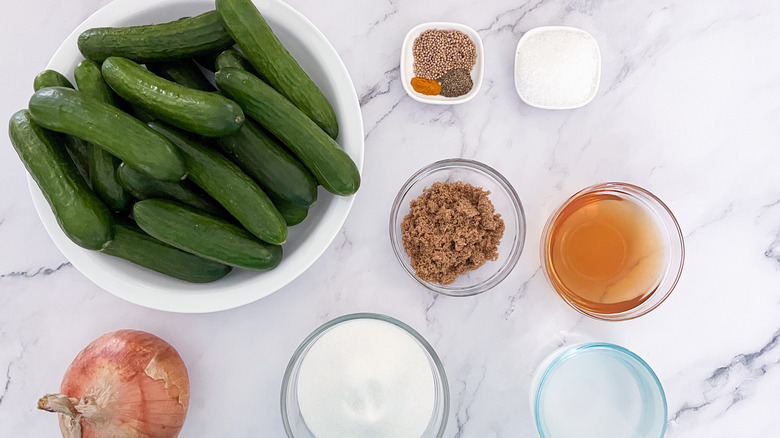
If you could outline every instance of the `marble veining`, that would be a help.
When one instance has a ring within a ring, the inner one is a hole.
[[[510,31],[513,35],[517,35],[517,27],[522,24],[522,20],[528,15],[544,4],[546,0],[540,0],[532,4],[528,3],[508,10],[497,15],[487,27],[477,29],[483,38],[484,34],[491,35],[498,34],[505,31]]]
[[[175,345],[187,363],[192,384],[191,409],[181,437],[283,437],[278,401],[281,380],[291,355],[309,332],[330,319],[352,312],[380,312],[404,321],[422,334],[439,354],[449,379],[451,406],[445,438],[537,437],[528,401],[529,384],[538,364],[557,347],[588,341],[614,342],[635,351],[653,367],[665,387],[669,408],[667,437],[777,437],[780,384],[780,158],[780,62],[774,54],[780,43],[780,3],[773,0],[688,2],[680,0],[535,0],[475,2],[471,0],[344,0],[337,2],[289,0],[290,4],[312,20],[333,43],[351,74],[363,113],[367,151],[362,184],[349,219],[328,250],[306,273],[278,292],[243,308],[208,315],[179,315],[145,309],[123,302],[90,283],[56,250],[37,217],[27,191],[25,172],[6,138],[0,144],[0,436],[58,437],[57,417],[35,410],[37,398],[58,388],[65,369],[80,349],[105,332],[129,327],[153,332]],[[586,186],[605,181],[628,181],[656,193],[676,215],[686,240],[686,264],[678,287],[660,307],[642,318],[622,323],[597,322],[572,310],[556,295],[542,274],[538,250],[542,229],[549,215],[569,196]],[[495,289],[476,297],[454,298],[433,294],[410,278],[397,263],[389,243],[387,221],[396,192],[413,172],[434,161],[454,157],[477,159],[497,169],[513,184],[523,203],[528,223],[524,252],[512,273]],[[567,25],[585,29],[598,40],[602,56],[601,88],[587,107],[570,111],[544,111],[522,104],[512,82],[515,46],[525,31],[543,25]],[[485,73],[480,93],[467,104],[448,107],[421,104],[407,97],[400,82],[399,60],[402,40],[410,28],[427,20],[465,23],[478,31],[485,47]],[[0,34],[5,42],[24,38],[25,44],[6,44],[2,54],[15,64],[0,74],[6,87],[0,107],[5,118],[28,103],[33,78],[75,26],[110,0],[32,1],[10,3],[0,18]]]
[[[400,78],[400,65],[384,72],[384,76],[385,82],[373,84],[368,90],[360,94],[359,101],[361,107],[365,105],[378,96],[381,96],[389,93],[391,89],[391,85]],[[384,114],[386,115],[390,112]]]
[[[452,386],[456,393],[455,399],[459,401],[453,409],[455,412],[455,438],[462,438],[471,417],[470,408],[474,401],[484,381],[487,374],[487,366],[482,364],[477,372],[476,378],[473,378],[474,373],[468,373],[469,379],[456,381]]]
[[[528,291],[529,285],[538,275],[543,275],[541,266],[526,280],[522,281],[518,290],[514,294],[510,296],[508,305],[506,310],[503,315],[503,319],[508,319],[512,314],[515,310],[517,304],[518,306],[518,301],[522,300],[526,295]]]
[[[54,268],[48,267],[41,267],[36,269],[32,269],[27,271],[16,271],[0,274],[0,278],[8,278],[17,277],[32,278],[40,275],[45,276],[51,275],[56,273],[62,269],[71,267],[71,263],[65,262]]]
[[[705,415],[716,417],[727,412],[735,405],[745,400],[754,390],[754,386],[761,383],[762,378],[769,372],[780,365],[780,352],[777,348],[780,338],[780,329],[772,335],[768,343],[764,345],[757,351],[739,354],[733,357],[727,365],[716,368],[701,384],[702,393],[697,395],[695,401],[687,401],[677,410],[669,415],[669,431],[668,436],[674,436],[676,428],[683,417],[691,415]]]
[[[4,386],[3,389],[2,395],[0,395],[0,405],[1,405],[10,385],[11,381],[11,367],[13,363],[14,362],[10,362],[6,371],[5,375],[6,381]]]
[[[694,234],[709,226],[725,219],[734,211],[734,205],[731,201],[724,209],[717,213],[714,217],[706,219],[704,222],[691,228],[688,232],[684,234],[684,238],[687,239],[691,238]]]

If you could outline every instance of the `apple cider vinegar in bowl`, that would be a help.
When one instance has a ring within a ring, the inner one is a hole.
[[[668,243],[663,240],[660,224],[647,209],[636,203],[612,194],[589,193],[577,198],[564,209],[550,234],[550,273],[554,275],[554,281],[565,287],[564,292],[579,305],[600,313],[614,313],[628,310],[640,303],[658,286],[668,254]]]
[[[626,320],[645,314],[660,304],[675,286],[681,272],[684,255],[682,234],[672,213],[661,201],[649,192],[633,185],[621,183],[604,183],[584,189],[565,202],[551,217],[545,228],[542,243],[542,258],[547,278],[561,297],[575,309],[587,315],[606,320]]]

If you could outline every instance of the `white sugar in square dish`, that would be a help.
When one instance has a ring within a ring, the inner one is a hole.
[[[577,28],[557,26],[548,26],[531,29],[523,35],[517,45],[515,61],[515,84],[518,95],[528,105],[545,109],[572,109],[586,105],[595,97],[599,86],[601,70],[601,57],[597,42],[589,33]]]

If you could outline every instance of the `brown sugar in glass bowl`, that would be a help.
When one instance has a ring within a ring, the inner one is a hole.
[[[401,225],[403,245],[417,276],[423,280],[444,285],[451,284],[461,275],[478,268],[489,261],[498,260],[498,247],[505,228],[505,224],[489,199],[489,191],[459,181],[452,183],[436,182],[410,203],[410,211],[404,218]]]
[[[436,162],[421,169],[409,178],[399,192],[393,204],[390,217],[390,235],[393,251],[404,270],[415,280],[429,289],[449,296],[468,296],[485,292],[500,283],[511,271],[520,257],[525,239],[525,219],[522,205],[514,189],[505,178],[493,169],[477,161],[461,159],[449,159]],[[440,219],[451,216],[462,230],[448,230],[444,220],[437,222],[436,215],[429,217],[421,203],[413,203],[429,188],[427,201],[441,202]],[[431,237],[432,231],[439,234],[428,247],[405,248],[413,239],[422,242]],[[461,251],[447,251],[445,244],[451,231],[458,238],[450,241],[450,250],[457,241]],[[484,229],[473,234],[464,231],[478,223]],[[462,197],[460,206],[448,199],[449,195],[453,198]],[[408,216],[415,218],[414,222],[404,221]],[[503,222],[503,231],[499,231],[499,221]],[[448,265],[450,270],[440,268]],[[458,196],[458,190],[465,191]]]

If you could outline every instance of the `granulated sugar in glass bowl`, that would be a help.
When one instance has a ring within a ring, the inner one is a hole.
[[[518,95],[528,105],[545,109],[571,109],[583,106],[591,101],[595,96],[599,86],[601,70],[601,57],[597,42],[589,33],[577,28],[557,26],[549,26],[532,29],[523,35],[517,45],[515,63],[515,84]]]

